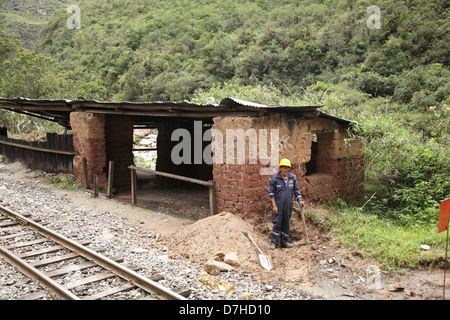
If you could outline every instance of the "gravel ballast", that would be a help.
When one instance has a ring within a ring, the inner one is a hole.
[[[78,241],[90,241],[89,248],[102,249],[102,254],[110,258],[121,256],[124,260],[123,264],[141,268],[138,272],[149,278],[157,274],[163,278],[158,283],[177,292],[185,292],[190,300],[226,300],[247,299],[258,300],[315,299],[287,284],[279,283],[264,284],[254,279],[254,274],[238,271],[223,272],[215,276],[207,274],[202,263],[198,263],[173,257],[157,231],[151,231],[142,227],[142,221],[127,218],[98,206],[89,207],[85,206],[81,207],[72,200],[75,196],[80,201],[90,202],[92,194],[81,189],[73,191],[57,189],[42,178],[43,174],[27,170],[20,165],[0,163],[0,204],[20,214],[31,213],[33,218],[39,218],[49,228]],[[36,290],[37,283],[33,281],[23,281],[24,276],[0,258],[0,300],[14,299]],[[141,299],[143,296],[138,290],[115,298],[127,300],[134,299]],[[70,281],[70,275],[61,281]],[[148,214],[161,214],[148,210]]]

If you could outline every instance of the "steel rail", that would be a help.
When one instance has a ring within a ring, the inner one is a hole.
[[[34,279],[39,280],[42,285],[46,288],[52,291],[57,293],[60,297],[66,300],[82,300],[77,296],[75,295],[63,286],[58,283],[22,259],[9,250],[1,246],[0,247],[0,254],[11,264],[17,267],[20,271]]]
[[[168,298],[175,300],[186,300],[186,298],[171,290],[162,286],[157,283],[114,261],[84,246],[73,241],[68,238],[53,231],[31,220],[0,205],[0,209],[11,217],[18,219],[27,224],[31,225],[43,234],[47,236],[56,242],[78,253],[85,258],[93,261],[99,265],[107,269],[133,283],[137,286],[148,292],[156,292]]]

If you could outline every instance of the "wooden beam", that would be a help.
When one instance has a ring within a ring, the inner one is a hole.
[[[210,180],[211,184],[209,187],[209,194],[210,212],[210,216],[215,215],[216,213],[216,207],[215,190],[215,185],[213,180]]]
[[[94,178],[94,198],[97,198],[99,194],[98,179],[98,175],[95,175]]]
[[[113,184],[114,166],[114,161],[109,161],[108,176],[108,182],[107,195],[110,199],[112,198],[113,188]]]
[[[209,186],[213,185],[213,181],[206,181],[187,177],[173,174],[154,170],[149,169],[145,168],[141,168],[133,166],[131,166],[127,167],[133,171],[140,171],[154,174],[166,177],[184,181],[202,185],[206,186],[210,187]]]
[[[14,147],[32,150],[36,151],[40,151],[50,153],[66,155],[75,155],[78,153],[76,152],[66,151],[50,149],[46,148],[35,147],[21,144],[4,141],[0,140],[0,144],[6,145]]]
[[[131,171],[131,200],[133,205],[137,205],[137,193],[136,195],[137,187],[137,181],[136,170],[132,168],[129,167]]]
[[[215,117],[236,116],[255,116],[259,114],[255,112],[160,112],[156,111],[148,112],[143,111],[121,110],[101,110],[97,109],[77,108],[77,112],[84,112],[104,114],[114,114],[123,115],[138,116],[161,117],[168,117],[175,118],[173,117],[186,118],[211,118]]]

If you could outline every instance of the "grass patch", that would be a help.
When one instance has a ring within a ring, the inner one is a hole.
[[[71,191],[83,188],[83,184],[77,181],[75,176],[70,174],[54,174],[50,176],[50,183],[59,188]]]
[[[382,219],[375,215],[364,213],[357,207],[341,207],[331,206],[329,214],[318,214],[313,210],[307,210],[308,216],[321,226],[328,228],[333,236],[345,247],[360,252],[364,259],[372,259],[376,261],[379,267],[385,270],[402,273],[403,268],[415,268],[425,266],[432,266],[444,256],[446,237],[446,233],[437,234],[437,221],[435,225],[406,227],[397,225],[393,222]],[[421,249],[420,245],[430,245],[430,250]]]

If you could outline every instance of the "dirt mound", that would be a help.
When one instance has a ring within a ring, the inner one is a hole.
[[[223,253],[234,252],[238,255],[241,265],[252,265],[257,262],[255,258],[255,250],[248,238],[243,235],[241,231],[246,231],[250,233],[255,241],[262,246],[264,242],[254,234],[253,226],[240,218],[228,212],[222,213],[199,220],[192,224],[184,227],[175,233],[168,236],[166,240],[172,250],[184,257],[196,262],[205,262],[215,256],[218,251]]]
[[[204,263],[215,257],[218,252],[228,253],[233,251],[237,254],[240,265],[239,270],[251,273],[262,281],[267,282],[278,280],[293,281],[305,283],[309,283],[309,266],[314,257],[318,246],[294,246],[294,248],[270,250],[270,232],[267,232],[270,224],[266,216],[263,222],[261,218],[251,221],[245,221],[232,213],[224,212],[217,215],[205,218],[182,228],[164,239],[172,252],[192,261]],[[272,258],[274,267],[269,272],[261,267],[256,249],[249,239],[243,235],[242,231],[248,232],[264,253]],[[262,234],[259,230],[265,230]]]

